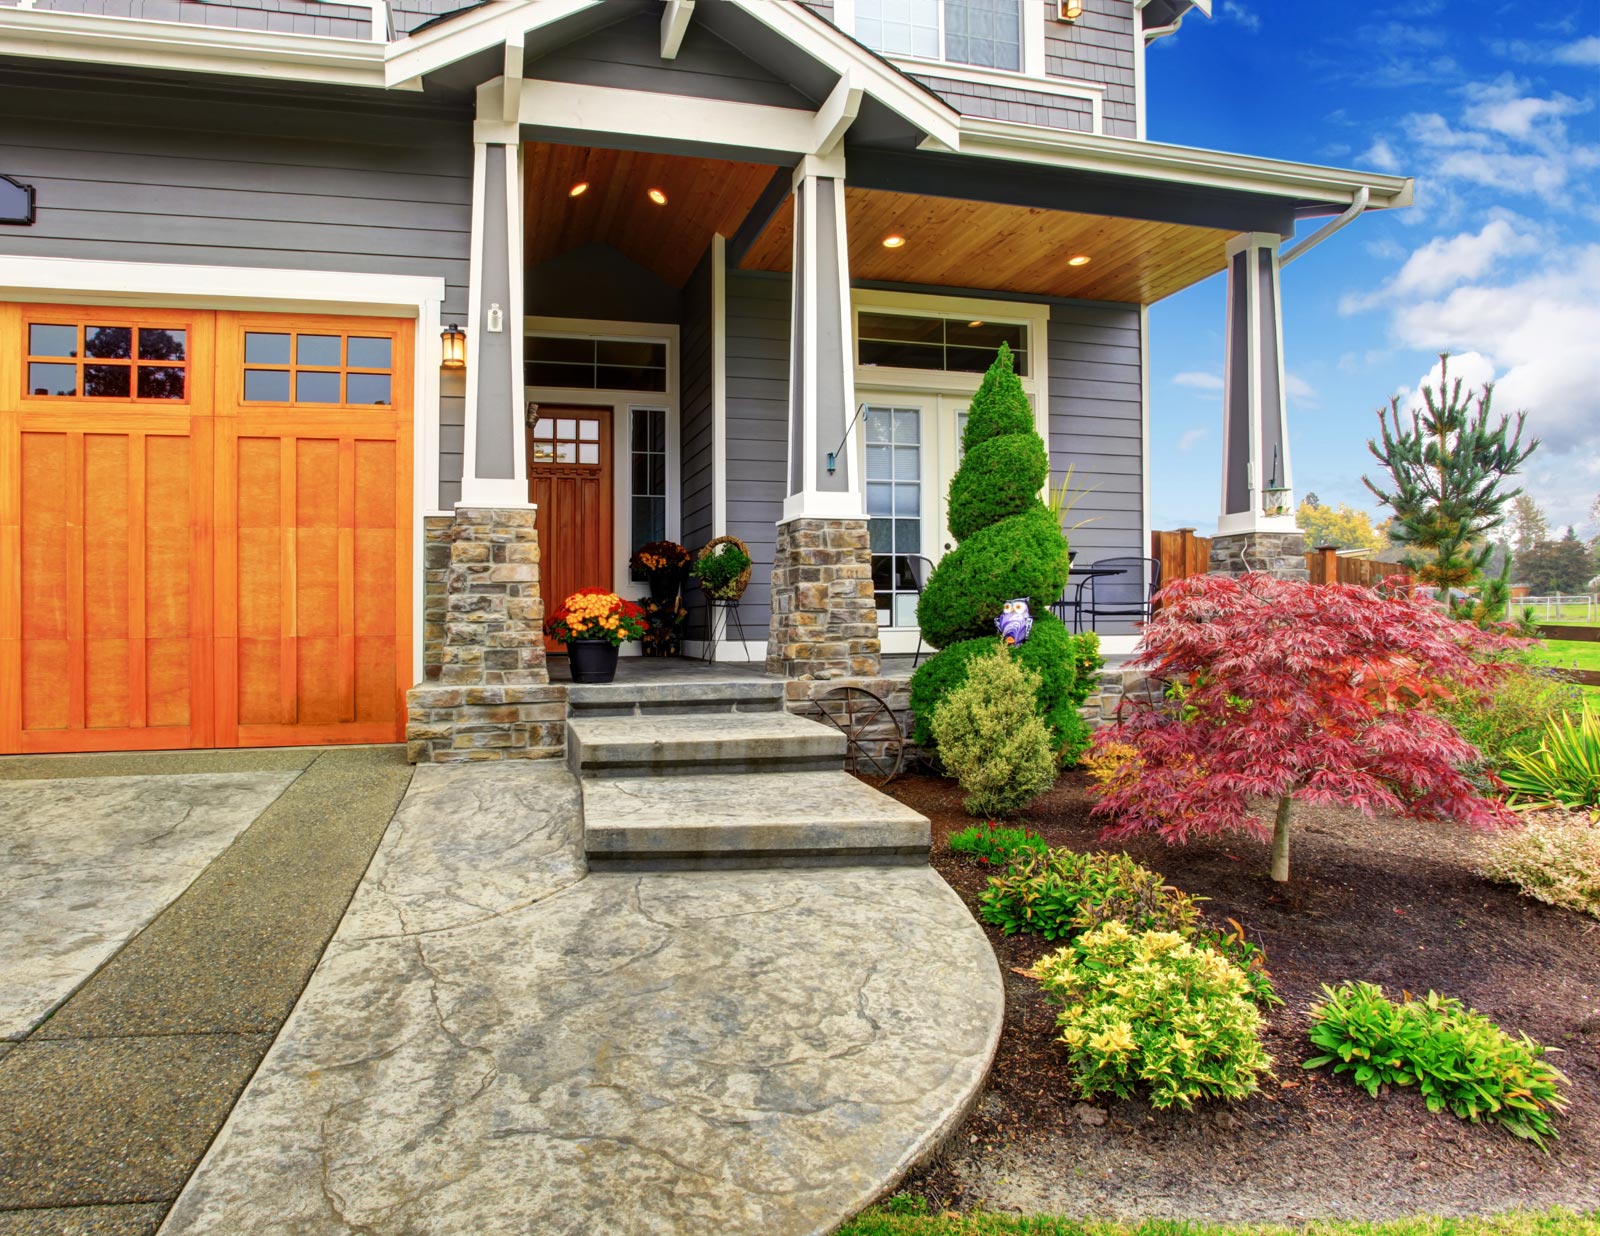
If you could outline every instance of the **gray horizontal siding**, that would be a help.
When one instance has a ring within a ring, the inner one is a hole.
[[[1108,557],[1148,555],[1144,530],[1140,315],[1137,306],[1070,303],[1052,305],[1048,334],[1049,450],[1054,484],[1058,486],[1071,466],[1074,492],[1083,494],[1065,522],[1093,521],[1066,534],[1080,566]],[[1131,633],[1132,626],[1102,624],[1102,634]]]
[[[371,33],[371,9],[317,0],[164,0],[36,0],[35,9],[188,23],[213,26],[369,40]],[[0,5],[16,7],[17,0],[0,0]]]
[[[681,483],[680,540],[692,552],[696,552],[713,537],[713,503],[716,481],[714,465],[714,409],[712,259],[708,253],[685,287],[680,360],[680,441]],[[704,630],[698,590],[689,598],[690,612],[689,638],[703,638]]]
[[[1136,11],[1129,0],[1086,0],[1082,16],[1071,24],[1049,19],[1058,9],[1050,0],[1044,0],[1046,75],[1104,84],[1104,133],[1114,136],[1137,137],[1137,106],[1134,64]]]
[[[776,529],[784,499],[789,380],[790,284],[788,277],[728,270],[726,292],[727,334],[727,494],[728,532],[748,544],[753,562],[752,579],[743,599],[740,615],[750,639],[765,639],[770,617],[770,576],[775,553]]]
[[[467,300],[471,181],[471,117],[399,100],[300,95],[285,90],[261,91],[87,81],[68,84],[59,75],[12,73],[0,82],[0,168],[38,190],[38,221],[30,228],[0,228],[0,254],[182,264],[255,267],[432,276],[446,282],[445,321],[464,319]],[[441,502],[451,504],[459,492],[461,399],[447,395],[441,409]]]
[[[648,11],[616,23],[541,58],[526,67],[527,76],[546,80],[653,91],[783,107],[810,108],[815,103],[769,70],[763,68],[696,23],[691,23],[678,55],[671,62],[660,59],[660,12]]]
[[[932,89],[963,114],[1001,120],[1083,132],[1093,132],[1092,105],[1088,99],[1069,98],[1045,92],[1000,87],[989,84],[957,80],[916,72],[913,77]]]

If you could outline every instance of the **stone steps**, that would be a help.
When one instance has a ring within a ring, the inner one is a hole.
[[[785,707],[784,683],[780,680],[756,678],[717,682],[576,684],[568,689],[568,716],[577,718],[783,712]]]
[[[586,849],[589,865],[596,870],[712,869],[749,866],[925,865],[931,839],[928,819],[841,771],[590,779],[583,782]]]
[[[843,734],[827,725],[783,712],[743,714],[679,713],[647,716],[595,717],[575,716],[568,719],[567,766],[580,777],[702,776],[710,774],[840,770],[846,746]]]

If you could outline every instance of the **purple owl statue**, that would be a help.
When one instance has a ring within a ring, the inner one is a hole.
[[[1004,603],[1001,614],[996,618],[996,627],[1005,646],[1015,646],[1024,643],[1028,638],[1034,621],[1031,615],[1028,600],[1023,598],[1010,600]]]

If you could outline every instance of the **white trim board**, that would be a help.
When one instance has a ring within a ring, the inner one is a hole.
[[[293,313],[329,312],[415,318],[413,400],[412,557],[413,682],[423,678],[423,517],[437,512],[439,487],[440,317],[446,286],[443,278],[365,273],[103,261],[67,258],[0,257],[0,299],[48,299],[61,303],[179,307]]]

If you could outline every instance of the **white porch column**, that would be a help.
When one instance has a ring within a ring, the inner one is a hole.
[[[794,237],[789,408],[788,480],[783,521],[799,518],[862,518],[864,509],[857,465],[852,324],[844,194],[844,163],[842,155],[805,157],[794,177]]]
[[[514,508],[528,505],[528,496],[522,404],[523,236],[521,143],[476,142],[474,146],[474,179],[465,422],[461,505],[476,508]]]
[[[1237,236],[1227,244],[1228,282],[1224,401],[1223,463],[1219,534],[1296,532],[1289,457],[1279,289],[1279,236],[1272,233],[1248,233]]]

